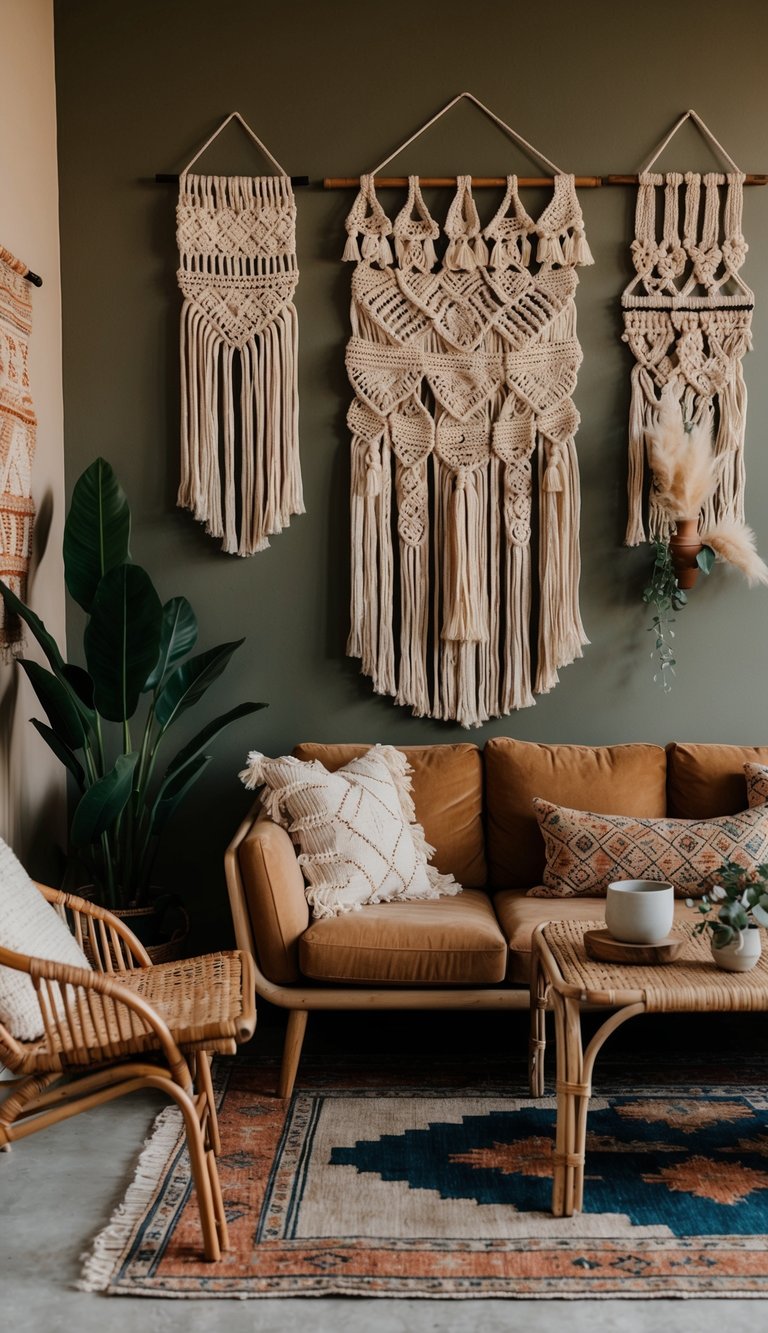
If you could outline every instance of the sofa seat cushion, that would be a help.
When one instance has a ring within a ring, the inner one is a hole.
[[[499,736],[486,742],[484,753],[487,810],[489,882],[497,888],[525,888],[541,882],[545,863],[545,847],[534,813],[533,798],[538,797],[559,805],[593,810],[602,814],[657,818],[666,814],[666,755],[663,747],[640,743],[597,747],[563,744],[536,744]]]
[[[484,891],[466,889],[459,897],[434,900],[385,903],[369,906],[351,914],[313,921],[299,940],[299,961],[302,973],[313,980],[339,983],[409,985],[473,985],[496,984],[504,980],[507,962],[507,946],[489,898]]]
[[[494,897],[494,907],[509,947],[507,980],[529,985],[530,977],[531,939],[534,930],[540,922],[569,920],[580,921],[595,921],[604,927],[605,899],[594,897],[568,898],[534,898],[519,890],[500,890]],[[675,900],[675,921],[694,923],[694,914],[682,900]]]
[[[744,809],[747,804],[747,793],[744,769],[745,764],[768,764],[768,746],[745,746],[709,743],[671,743],[667,750],[668,813],[672,818],[705,819],[720,815],[731,814]]]
[[[482,888],[487,882],[483,822],[483,778],[481,753],[476,745],[469,743],[399,746],[412,767],[412,791],[417,820],[422,824],[427,841],[436,849],[430,863],[444,874],[451,874],[466,888]],[[304,743],[295,747],[293,754],[302,761],[318,760],[332,773],[371,748],[366,744],[338,744]]]

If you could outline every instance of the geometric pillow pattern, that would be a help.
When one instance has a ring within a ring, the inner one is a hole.
[[[462,891],[452,875],[444,875],[427,863],[435,849],[427,844],[422,826],[417,824],[411,791],[410,766],[402,752],[390,746],[375,746],[333,773],[317,760],[303,762],[290,755],[272,759],[253,751],[248,756],[248,765],[240,776],[247,788],[265,787],[261,799],[267,814],[289,832],[297,848],[299,864],[307,881],[306,894],[314,918],[332,916],[384,901],[433,898]]]
[[[88,970],[92,967],[66,924],[37,888],[9,846],[0,838],[0,946],[12,951]],[[37,995],[29,974],[0,965],[0,1021],[18,1041],[34,1041],[44,1034]]]
[[[529,897],[570,897],[603,895],[612,879],[652,879],[672,882],[677,897],[700,897],[711,885],[724,860],[732,860],[748,869],[768,860],[768,806],[706,820],[651,819],[605,815],[558,806],[537,797],[533,802],[545,844],[546,858],[544,886],[529,890]]]
[[[745,763],[744,768],[747,786],[748,804],[750,809],[759,807],[768,804],[768,766],[754,763]]]

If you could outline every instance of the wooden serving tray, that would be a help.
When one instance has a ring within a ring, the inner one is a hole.
[[[658,944],[637,944],[621,942],[614,939],[606,929],[588,930],[584,934],[584,944],[587,955],[595,960],[628,964],[657,965],[670,963],[677,957],[685,941],[678,936],[669,936]]]

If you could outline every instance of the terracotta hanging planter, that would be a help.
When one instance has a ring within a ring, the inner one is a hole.
[[[687,591],[695,585],[700,571],[696,560],[703,547],[698,530],[698,518],[694,519],[678,519],[676,529],[669,539],[670,552],[680,588]]]

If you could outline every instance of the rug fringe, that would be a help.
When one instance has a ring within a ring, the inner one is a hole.
[[[165,1108],[157,1117],[152,1130],[144,1142],[132,1180],[124,1197],[113,1213],[107,1226],[97,1234],[89,1250],[80,1256],[83,1266],[80,1278],[74,1285],[77,1290],[94,1293],[107,1291],[124,1258],[127,1247],[136,1227],[144,1217],[170,1158],[177,1149],[180,1136],[183,1132],[182,1112],[175,1106]]]

